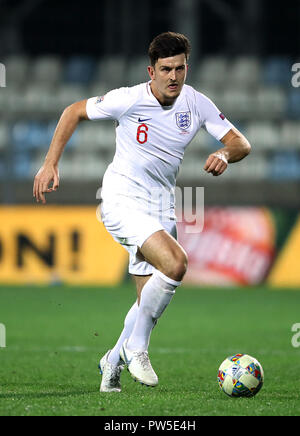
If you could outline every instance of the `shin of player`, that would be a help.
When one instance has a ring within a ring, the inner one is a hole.
[[[141,351],[147,351],[149,346],[150,336],[153,329],[157,321],[162,315],[174,296],[176,288],[180,286],[181,282],[173,280],[166,276],[160,271],[156,270],[149,281],[145,285],[142,291],[141,296],[139,309],[137,313],[137,318],[132,333],[127,342],[127,347],[132,350]]]

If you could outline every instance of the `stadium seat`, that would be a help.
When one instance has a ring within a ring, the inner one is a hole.
[[[223,95],[223,107],[220,108],[225,114],[228,118],[233,119],[231,118],[242,119],[247,118],[253,116],[256,112],[257,108],[254,93],[246,89],[238,88],[231,88],[227,87]]]
[[[208,85],[204,85],[202,86],[199,82],[198,84],[196,83],[188,82],[189,85],[194,86],[197,91],[200,92],[212,100],[215,104],[219,104],[219,103],[222,98],[223,90],[220,91],[218,88],[209,86]]]
[[[13,165],[14,175],[17,180],[21,180],[28,179],[32,177],[31,168],[31,156],[29,152],[23,151],[24,152],[19,152],[15,154],[13,162]]]
[[[25,151],[33,149],[42,147],[44,139],[44,134],[43,124],[36,122],[32,122],[20,121],[15,123],[12,127],[11,132],[11,137],[13,146],[16,151]]]
[[[287,98],[287,102],[286,113],[288,118],[295,119],[299,119],[300,115],[300,91],[297,87],[296,89],[292,89],[289,93]]]
[[[276,152],[270,162],[270,169],[269,178],[276,180],[300,180],[300,162],[299,153],[295,151],[288,152]]]
[[[11,132],[11,140],[15,150],[17,151],[42,149],[46,150],[49,146],[56,126],[56,122],[51,122],[25,121],[17,121],[12,125]],[[76,131],[75,133],[69,142],[69,146],[72,146],[75,140],[76,136]]]
[[[251,154],[245,162],[240,162],[229,166],[229,167],[222,176],[222,180],[226,181],[227,180],[240,181],[244,180],[251,181],[255,180],[255,181],[264,179],[268,170],[268,161],[262,158],[262,155],[257,155]],[[220,179],[219,182],[217,177],[213,179],[218,183],[220,183]]]
[[[54,112],[57,113],[58,105],[57,92],[54,90],[50,90],[40,85],[29,84],[21,89],[18,87],[8,87],[2,90],[0,94],[0,112],[2,116],[9,116],[23,117],[26,119],[38,116],[48,115]]]
[[[36,121],[29,123],[29,131],[28,142],[31,148],[36,149],[41,148],[45,148],[49,146],[49,142],[47,136],[47,123],[41,122],[34,122]]]
[[[102,179],[107,167],[108,163],[100,156],[102,155],[95,154],[94,155],[88,156],[85,162],[84,175],[86,180],[98,180],[100,181]]]
[[[9,142],[9,133],[8,124],[4,122],[0,122],[0,150],[2,150],[8,146]]]
[[[277,149],[281,146],[280,139],[280,129],[276,122],[266,121],[261,121],[257,122],[250,122],[244,130],[245,135],[255,150],[261,149],[264,150],[273,149]]]
[[[300,148],[300,126],[298,122],[294,121],[284,121],[281,128],[281,145],[286,149],[293,149],[295,148],[299,150]]]
[[[8,95],[7,88],[2,88],[0,94],[0,112],[1,116],[3,114],[7,111],[8,103]]]
[[[14,150],[30,149],[31,148],[31,144],[29,138],[30,127],[28,122],[22,121],[17,121],[12,125],[11,132],[11,139]]]
[[[4,159],[0,159],[0,180],[2,180],[6,178],[7,173],[7,169]]]
[[[45,86],[55,86],[61,79],[63,70],[63,66],[62,62],[59,58],[52,56],[47,56],[49,57],[44,56],[39,58],[32,62],[31,67],[31,81],[35,84]]]
[[[110,86],[112,85],[101,81],[97,82],[98,81],[93,81],[92,85],[86,90],[86,98],[94,97],[99,96],[103,96],[109,91],[113,89],[113,86]]]
[[[115,150],[115,131],[114,127],[113,122],[109,122],[101,121],[103,122],[91,123],[85,124],[79,127],[78,131],[78,135],[77,142],[81,145],[83,149],[94,150],[102,150],[111,151],[111,154],[113,154]]]
[[[35,83],[33,84],[29,84],[24,91],[24,100],[23,109],[27,114],[31,114],[35,116],[38,114],[45,113],[46,115],[57,111],[59,107],[58,104],[58,94],[56,89],[52,90],[44,86],[40,83]]]
[[[256,107],[255,111],[256,115],[262,116],[267,119],[271,119],[275,117],[281,117],[284,113],[286,106],[286,95],[285,91],[281,88],[277,86],[272,86],[270,87],[261,87],[257,90],[255,94],[256,100]]]
[[[208,57],[203,60],[199,65],[193,75],[193,79],[202,87],[207,86],[215,86],[222,85],[226,79],[228,75],[228,60],[224,57]]]
[[[91,57],[86,56],[73,56],[66,62],[64,74],[64,81],[67,83],[72,84],[89,85],[91,82],[95,73],[96,63],[95,59]]]
[[[291,70],[292,62],[288,58],[284,57],[271,57],[264,62],[263,80],[266,85],[277,85],[290,86],[291,76]]]
[[[93,153],[88,154],[84,152],[74,154],[67,159],[63,159],[60,165],[60,171],[64,178],[70,180],[78,180],[79,176],[83,180],[100,180],[103,176],[106,169],[107,165],[97,154]]]
[[[87,87],[79,84],[61,84],[57,90],[56,97],[56,102],[59,112],[61,112],[68,106],[75,102],[80,101],[89,97],[88,92],[89,92]]]
[[[93,80],[93,86],[100,86],[106,90],[106,92],[110,90],[115,88],[119,88],[125,85],[126,75],[126,61],[123,56],[116,55],[114,56],[106,56],[100,59],[95,69],[95,74]],[[95,95],[99,95],[98,93]]]
[[[182,179],[186,181],[194,181],[198,179],[199,179],[200,174],[201,170],[201,164],[200,159],[196,159],[192,156],[186,156],[185,158],[179,174],[180,176],[179,180]]]
[[[261,77],[261,65],[259,59],[252,57],[239,57],[233,61],[230,65],[227,75],[227,81],[228,86],[237,87],[235,86],[244,87],[253,87],[258,85],[260,81]]]
[[[133,86],[133,85],[141,83],[146,82],[150,79],[147,70],[148,64],[149,66],[149,62],[144,56],[140,58],[138,57],[133,57],[133,58],[129,60],[128,65],[126,72],[126,84],[129,86]]]
[[[25,101],[24,90],[21,91],[19,87],[13,86],[1,90],[0,97],[0,111],[2,112],[2,116],[6,116],[8,114],[11,116],[18,116],[26,111],[26,106]]]
[[[28,83],[30,67],[30,62],[27,56],[19,55],[13,55],[6,58],[3,63],[6,67],[6,82],[8,88],[13,87],[22,87],[24,84]]]
[[[238,164],[233,166],[239,167],[240,173],[239,178],[242,179],[252,180],[256,181],[265,179],[268,172],[269,164],[267,159],[263,158],[263,155],[256,156],[253,154],[246,159],[248,160],[243,163]],[[232,171],[232,165],[229,170]]]

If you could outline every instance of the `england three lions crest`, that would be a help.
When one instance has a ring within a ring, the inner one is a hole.
[[[189,128],[191,125],[191,113],[189,110],[188,112],[184,112],[176,113],[176,120],[177,126],[181,129],[185,130]]]

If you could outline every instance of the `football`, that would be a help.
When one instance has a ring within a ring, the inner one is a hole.
[[[258,393],[262,387],[264,382],[264,372],[262,366],[255,358],[245,354],[236,354],[225,359],[221,365],[218,372],[218,383],[222,391],[227,395],[231,397],[252,397]]]

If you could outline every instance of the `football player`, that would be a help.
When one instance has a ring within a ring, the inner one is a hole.
[[[182,34],[167,32],[157,36],[150,45],[149,52],[150,63],[148,70],[150,80],[145,83],[113,90],[101,97],[94,97],[74,104],[66,108],[59,122],[43,166],[36,175],[33,191],[36,201],[46,203],[45,194],[58,190],[59,184],[58,164],[65,146],[81,120],[93,120],[111,119],[117,121],[115,155],[104,176],[101,195],[101,217],[106,228],[113,238],[126,248],[130,255],[129,272],[134,278],[137,290],[137,300],[130,309],[125,319],[124,328],[117,343],[100,361],[100,370],[103,376],[100,391],[105,392],[121,392],[120,376],[124,363],[134,379],[148,386],[157,386],[158,378],[149,359],[148,349],[152,330],[170,303],[187,270],[188,260],[185,250],[177,241],[174,191],[176,184],[176,179],[186,148],[201,128],[221,142],[220,149],[209,156],[203,169],[214,176],[221,176],[230,164],[241,160],[249,154],[251,147],[246,138],[231,124],[210,99],[190,86],[185,84],[188,70],[188,63],[191,47],[189,40]]]

